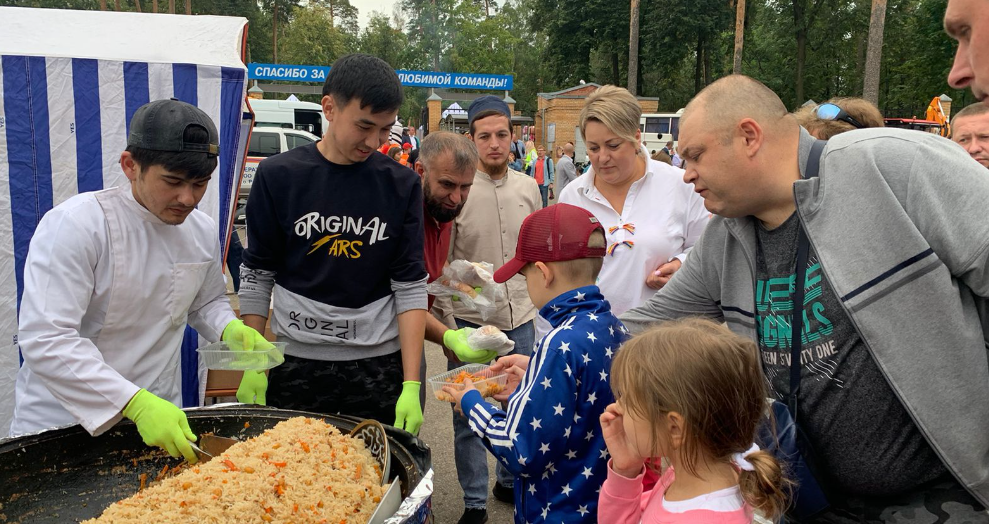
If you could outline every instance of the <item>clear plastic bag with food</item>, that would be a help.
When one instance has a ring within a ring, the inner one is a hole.
[[[514,348],[515,342],[509,339],[506,334],[496,327],[491,325],[486,325],[472,331],[466,340],[472,349],[495,351],[500,356],[508,355]]]
[[[482,320],[486,320],[495,314],[499,307],[499,303],[507,299],[503,286],[496,284],[493,279],[493,265],[486,262],[471,262],[464,260],[455,260],[445,267],[442,276],[426,286],[428,294],[438,297],[448,296],[458,301],[466,308],[478,312]]]

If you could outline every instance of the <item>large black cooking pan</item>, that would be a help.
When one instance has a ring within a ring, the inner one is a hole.
[[[112,503],[136,493],[140,485],[140,474],[145,473],[150,482],[167,464],[170,468],[182,463],[155,448],[150,448],[143,443],[133,423],[126,420],[100,436],[92,437],[79,426],[54,430],[0,442],[0,523],[72,523],[98,516]],[[188,410],[187,413],[192,431],[242,439],[258,435],[281,421],[296,416],[309,416],[323,419],[347,434],[361,419],[338,415],[323,415],[256,406],[234,406],[230,407]],[[385,425],[388,434],[391,454],[390,476],[401,481],[403,499],[407,497],[430,467],[430,451],[420,440],[403,431]]]

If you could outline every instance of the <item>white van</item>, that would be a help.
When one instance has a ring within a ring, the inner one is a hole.
[[[650,154],[654,151],[658,151],[665,147],[667,142],[671,140],[676,144],[678,140],[679,130],[679,122],[684,109],[680,109],[677,113],[664,113],[642,114],[640,120],[641,138]]]
[[[248,146],[244,172],[241,182],[238,198],[238,209],[235,215],[235,224],[243,223],[244,217],[244,207],[251,189],[258,165],[263,159],[292,149],[318,141],[318,137],[305,131],[273,127],[254,127],[252,131]]]
[[[271,100],[249,99],[249,104],[255,115],[255,127],[292,129],[305,131],[320,138],[327,127],[327,122],[323,116],[322,108],[319,104],[308,102],[280,100]]]

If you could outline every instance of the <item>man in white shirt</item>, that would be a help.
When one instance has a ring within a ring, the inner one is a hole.
[[[125,416],[134,421],[145,443],[196,462],[189,442],[196,439],[183,412],[175,405],[181,401],[180,348],[187,322],[208,340],[222,339],[238,350],[268,345],[260,334],[237,321],[226,297],[219,244],[213,219],[196,209],[217,164],[218,136],[215,125],[202,110],[178,100],[158,100],[140,107],[132,118],[127,148],[119,160],[130,185],[74,196],[53,209],[43,217],[32,239],[24,271],[24,292],[19,315],[19,343],[24,362],[17,375],[12,436],[78,422],[93,435],[101,434]],[[267,383],[263,373],[246,372],[237,397],[243,402],[263,402]]]

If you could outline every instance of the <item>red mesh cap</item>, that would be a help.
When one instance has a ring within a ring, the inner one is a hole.
[[[530,214],[523,222],[520,232],[515,257],[509,261],[495,272],[494,277],[495,282],[504,283],[520,271],[528,262],[552,262],[573,260],[592,257],[605,257],[606,247],[588,247],[588,241],[594,230],[604,230],[597,218],[587,210],[568,204],[555,204]]]

